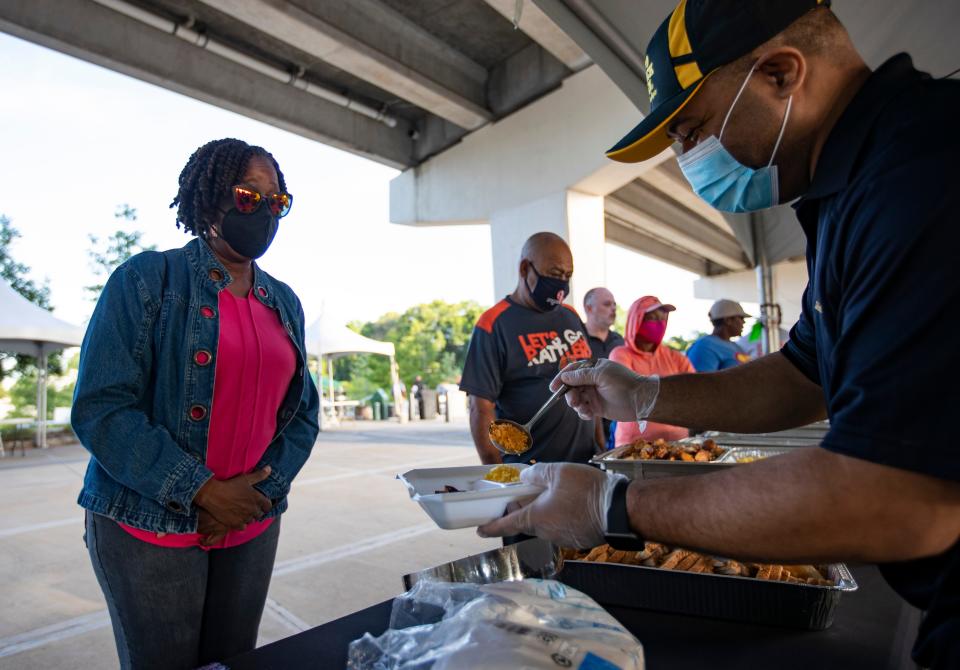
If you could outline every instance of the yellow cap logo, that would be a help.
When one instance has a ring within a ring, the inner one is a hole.
[[[652,62],[649,58],[649,56],[645,56],[645,72],[646,80],[650,102],[652,103],[657,94],[657,92],[654,83],[654,67]]]

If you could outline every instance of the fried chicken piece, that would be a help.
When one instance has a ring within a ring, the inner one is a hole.
[[[713,459],[713,455],[708,451],[704,449],[699,450],[693,459],[697,462],[708,462]]]
[[[618,563],[623,563],[625,557],[628,552],[621,550],[614,550],[610,552],[607,558],[607,562]]]
[[[679,563],[691,554],[691,552],[683,549],[676,549],[667,556],[659,566],[660,568],[667,569],[675,569]]]
[[[824,578],[824,575],[812,565],[785,565],[784,569],[792,575],[802,580],[816,579],[819,580]]]
[[[594,561],[598,560],[598,557],[606,555],[609,548],[609,545],[604,544],[594,548],[585,556],[583,560],[588,561]]]
[[[755,578],[773,581],[779,581],[783,571],[783,567],[779,565],[765,564],[760,567]]]
[[[638,552],[638,558],[641,564],[648,567],[657,567],[662,557],[669,552],[668,548],[659,543],[651,542],[646,542],[644,551]]]
[[[716,561],[714,564],[716,573],[733,576],[742,576],[749,577],[751,572],[747,565],[734,560],[726,560],[724,561]]]
[[[669,547],[661,543],[655,542],[645,542],[645,550],[649,550],[656,556],[663,556],[669,553],[670,551]]]
[[[700,555],[697,560],[688,570],[690,573],[713,573],[713,561],[709,556]]]
[[[676,569],[682,571],[689,571],[702,557],[702,555],[695,552],[691,552],[676,564]]]
[[[561,548],[561,555],[564,560],[582,560],[586,557],[589,552],[585,550],[579,550],[571,548]]]

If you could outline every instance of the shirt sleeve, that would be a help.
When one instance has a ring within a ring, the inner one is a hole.
[[[114,480],[145,497],[156,501],[172,512],[185,516],[194,515],[193,500],[197,492],[214,475],[206,466],[180,446],[167,428],[152,421],[143,408],[151,388],[155,359],[152,343],[161,303],[152,290],[154,283],[140,275],[135,266],[151,256],[143,256],[122,265],[110,276],[100,296],[83,340],[71,418],[72,426],[81,443]]]
[[[696,372],[710,372],[718,370],[720,365],[720,360],[715,351],[702,340],[700,340],[692,344],[686,356]]]
[[[813,322],[810,315],[815,306],[810,304],[811,295],[809,287],[803,293],[801,316],[790,332],[788,342],[781,348],[781,353],[802,373],[817,385],[821,385],[816,347],[815,332]]]
[[[505,359],[504,353],[499,345],[495,329],[489,332],[479,327],[475,327],[469,344],[459,389],[469,394],[495,402],[501,394]]]
[[[960,482],[960,449],[955,434],[956,415],[960,400],[960,357],[956,352],[957,316],[960,312],[960,267],[955,254],[960,245],[960,227],[955,219],[960,208],[960,189],[948,187],[950,152],[938,142],[922,144],[878,174],[867,174],[849,200],[836,205],[849,208],[848,216],[853,217],[849,240],[830,268],[845,289],[835,314],[838,337],[830,354],[835,368],[827,399],[832,425],[822,445],[827,449],[879,463]],[[808,337],[807,328],[795,328],[788,347]]]

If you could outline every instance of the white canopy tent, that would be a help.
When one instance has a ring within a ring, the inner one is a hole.
[[[386,356],[390,359],[391,382],[393,386],[395,415],[402,418],[403,414],[400,405],[400,399],[396,391],[399,384],[399,377],[395,357],[395,347],[393,343],[375,340],[355,332],[341,322],[331,318],[327,315],[322,315],[306,329],[306,345],[308,354],[316,356],[321,362],[326,358],[331,379],[329,400],[331,408],[334,402],[333,373],[333,361],[337,358],[354,354],[376,354]],[[319,419],[321,431],[325,428],[326,418],[323,409],[323,398],[321,398],[321,409]]]
[[[69,347],[80,346],[84,333],[83,329],[56,318],[49,312],[27,300],[5,282],[0,281],[0,350],[32,356],[38,360],[37,411],[37,429],[36,445],[46,448],[47,374],[47,357],[52,353]]]

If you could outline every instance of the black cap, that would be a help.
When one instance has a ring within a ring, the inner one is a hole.
[[[830,5],[830,0],[682,0],[673,12],[667,17],[654,34],[647,48],[645,60],[646,77],[650,102],[650,111],[640,124],[606,153],[608,157],[617,161],[631,163],[646,160],[660,153],[673,142],[666,134],[670,120],[682,109],[709,76],[720,67],[740,58],[781,32],[799,18],[815,8]]]

